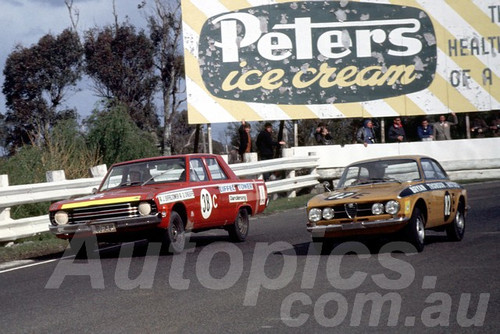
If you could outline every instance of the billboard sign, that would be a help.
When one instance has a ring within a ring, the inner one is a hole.
[[[447,2],[442,0],[392,1],[218,1],[182,0],[189,123],[206,123],[261,120],[415,115],[486,110],[500,108],[500,59],[498,54],[500,41],[499,12],[500,1],[466,0]]]

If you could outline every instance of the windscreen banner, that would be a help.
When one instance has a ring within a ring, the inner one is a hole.
[[[350,1],[182,0],[183,34],[189,124],[226,122],[301,119],[321,119],[351,117],[381,117],[443,114],[451,112],[470,112],[500,109],[500,0],[392,0]]]

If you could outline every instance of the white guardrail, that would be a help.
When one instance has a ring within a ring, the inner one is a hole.
[[[432,157],[439,161],[447,171],[452,180],[483,179],[500,179],[500,138],[481,138],[483,139],[403,143],[362,145],[358,144],[341,146],[337,145],[298,147],[283,150],[283,158],[261,161],[256,161],[256,153],[251,153],[245,158],[248,162],[229,165],[238,177],[261,178],[263,174],[278,171],[285,171],[286,177],[282,179],[266,181],[269,194],[284,192],[290,197],[295,196],[295,191],[302,188],[317,185],[320,179],[336,180],[345,166],[357,160],[387,156],[395,156],[419,154]],[[60,200],[74,196],[90,194],[100,183],[106,171],[106,165],[91,168],[92,178],[65,180],[64,171],[47,172],[47,182],[37,184],[8,186],[8,175],[0,175],[0,242],[10,241],[48,231],[48,215],[13,220],[10,216],[10,207],[23,204]],[[297,175],[299,170],[304,171],[303,175]]]
[[[8,186],[8,175],[0,175],[0,243],[11,241],[48,231],[49,221],[48,215],[13,220],[10,216],[10,208],[17,205],[60,200],[76,196],[84,196],[92,193],[93,189],[98,187],[107,170],[105,164],[91,168],[92,178],[85,178],[66,181],[64,171],[47,171],[47,182],[35,184]],[[285,171],[287,179],[275,180],[266,182],[269,194],[274,194],[285,191],[290,197],[295,196],[295,190],[318,184],[318,175],[315,171],[319,157],[312,156],[310,157],[287,157],[263,161],[258,161],[235,164],[230,165],[238,177],[248,177],[261,178],[264,173],[271,173],[277,171]],[[295,176],[296,170],[303,170],[307,170],[307,175]],[[256,153],[251,153],[248,160],[256,160]]]

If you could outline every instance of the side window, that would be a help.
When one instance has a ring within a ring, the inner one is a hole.
[[[206,161],[209,170],[213,180],[224,180],[228,178],[227,176],[224,172],[215,158],[207,158]]]
[[[440,179],[447,179],[447,177],[446,173],[439,164],[438,165],[435,161],[431,161],[431,163],[436,173],[436,177]]]
[[[427,159],[423,159],[422,158],[421,163],[425,178],[428,179],[437,179],[439,178],[435,170],[431,161]]]
[[[190,177],[190,181],[198,182],[199,181],[204,181],[208,180],[205,168],[201,159],[197,158],[195,159],[191,159],[190,162],[190,172],[189,170]]]

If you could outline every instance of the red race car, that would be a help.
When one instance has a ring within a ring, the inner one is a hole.
[[[169,252],[178,253],[183,251],[185,244],[185,231],[195,232],[216,228],[223,228],[227,230],[232,240],[237,242],[246,240],[249,228],[249,216],[262,212],[268,204],[267,191],[264,180],[240,180],[220,156],[209,154],[189,154],[184,155],[155,157],[113,164],[107,173],[98,190],[90,196],[56,202],[49,207],[50,231],[60,238],[84,240],[88,249],[89,241],[94,241],[94,247],[100,241],[117,241],[136,240],[144,238],[161,242]]]

